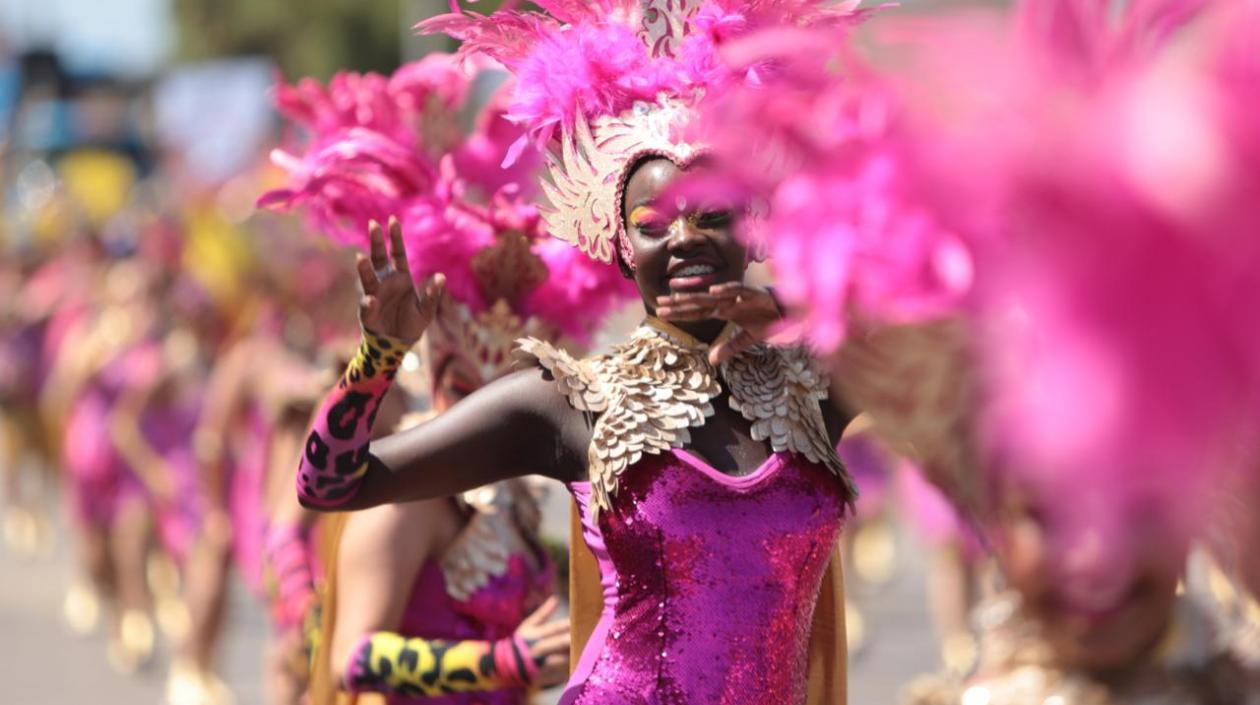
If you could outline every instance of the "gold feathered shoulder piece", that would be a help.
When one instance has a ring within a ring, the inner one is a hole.
[[[714,412],[712,402],[724,391],[718,376],[727,384],[729,405],[751,423],[753,439],[769,441],[774,452],[791,451],[828,468],[842,481],[847,501],[857,498],[853,483],[828,438],[819,402],[827,398],[828,384],[805,349],[757,345],[745,350],[716,370],[708,361],[708,346],[664,322],[651,318],[634,332],[629,340],[606,355],[579,359],[544,341],[527,337],[518,343],[518,356],[549,371],[557,388],[574,409],[596,415],[587,466],[592,487],[592,511],[609,508],[623,472],[647,454],[656,454],[691,443],[690,429],[700,427]]]

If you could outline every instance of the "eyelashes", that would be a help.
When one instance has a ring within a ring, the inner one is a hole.
[[[703,229],[716,229],[728,226],[733,221],[733,215],[731,211],[727,210],[708,210],[710,211],[699,212],[691,216],[691,219],[694,224]]]
[[[666,213],[650,206],[639,206],[632,210],[628,219],[631,226],[638,230],[646,235],[657,236],[665,234],[676,220],[676,216],[672,218]],[[720,229],[729,226],[733,219],[733,213],[726,209],[711,209],[692,212],[686,216],[687,221],[694,227],[706,230]]]
[[[638,206],[631,213],[629,219],[632,226],[642,232],[648,234],[665,233],[671,224],[670,219],[662,212],[649,206]]]

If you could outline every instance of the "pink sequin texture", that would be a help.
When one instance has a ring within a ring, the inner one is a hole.
[[[602,513],[595,527],[587,510],[588,482],[570,486],[584,513],[584,538],[598,559],[606,598],[603,615],[560,705],[797,705],[804,702],[810,625],[824,571],[841,526],[841,487],[827,470],[789,453],[774,454],[750,476],[725,476],[684,450],[647,457],[624,475],[611,511]]]
[[[496,640],[511,636],[520,622],[551,594],[555,576],[554,566],[545,554],[539,554],[541,565],[535,568],[522,554],[509,557],[508,571],[492,579],[465,600],[457,600],[449,595],[439,561],[432,559],[425,562],[417,576],[398,631],[401,635],[444,640]],[[522,705],[529,702],[527,693],[517,689],[501,689],[487,692],[456,693],[438,697],[416,698],[390,694],[385,696],[387,705]]]

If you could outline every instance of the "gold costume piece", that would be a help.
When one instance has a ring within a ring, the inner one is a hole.
[[[598,415],[588,455],[588,470],[592,488],[592,512],[609,508],[621,475],[646,454],[658,454],[690,443],[690,428],[701,427],[714,412],[712,400],[723,392],[718,377],[726,383],[729,405],[752,423],[752,437],[769,441],[774,452],[791,451],[828,468],[843,483],[847,502],[855,500],[857,491],[828,439],[819,401],[828,398],[828,382],[803,348],[781,348],[758,344],[744,350],[715,370],[708,360],[708,346],[665,322],[650,318],[623,344],[614,347],[612,354],[579,360],[542,340],[521,340],[519,354],[548,370],[574,409]]]

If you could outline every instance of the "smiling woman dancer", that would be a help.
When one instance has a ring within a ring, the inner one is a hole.
[[[778,310],[768,293],[742,285],[749,254],[734,234],[735,213],[660,198],[702,150],[680,138],[688,101],[709,83],[696,51],[675,53],[680,45],[708,40],[711,63],[716,27],[728,27],[727,11],[716,4],[663,8],[543,5],[554,15],[501,13],[491,18],[447,16],[429,26],[469,38],[518,75],[521,82],[511,111],[547,137],[560,133],[548,190],[555,209],[545,214],[550,231],[600,260],[616,258],[638,288],[649,317],[609,355],[579,360],[539,340],[525,339],[519,349],[538,365],[487,385],[427,424],[371,442],[372,418],[404,355],[434,319],[441,282],[431,279],[416,293],[401,232],[392,228],[388,250],[379,230],[372,235],[371,257],[360,257],[362,348],[317,416],[297,478],[299,496],[311,508],[348,509],[440,497],[517,476],[541,472],[566,483],[580,506],[584,538],[599,562],[605,610],[562,698],[561,703],[728,703],[735,705],[838,703],[844,700],[843,629],[836,629],[841,585],[830,567],[843,516],[855,496],[852,484],[833,447],[853,414],[823,403],[829,388],[803,349],[760,343]],[[601,101],[549,96],[542,80],[575,71],[565,61],[596,63],[609,54],[640,59],[586,74],[638,87]],[[534,669],[517,649],[480,658],[479,671]],[[611,111],[529,116],[579,105],[612,106]],[[694,37],[678,36],[681,27],[710,28]]]

